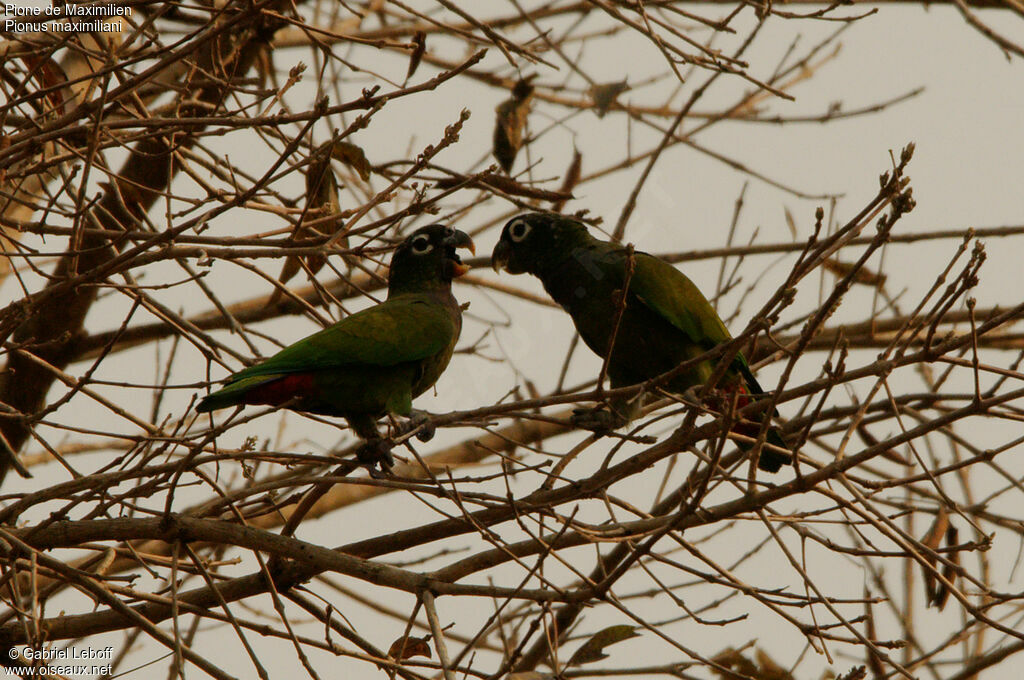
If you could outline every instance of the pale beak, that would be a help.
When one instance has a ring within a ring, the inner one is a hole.
[[[491,260],[491,265],[495,272],[499,272],[503,270],[507,270],[507,266],[512,254],[512,245],[507,241],[503,239],[498,241],[492,253]]]
[[[452,235],[444,240],[444,245],[456,248],[465,248],[475,255],[475,244],[469,235],[459,230],[454,230]],[[452,264],[453,278],[457,278],[463,275],[469,271],[470,267],[458,260],[457,254]]]

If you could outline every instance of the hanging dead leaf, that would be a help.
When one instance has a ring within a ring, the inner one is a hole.
[[[639,636],[634,626],[622,624],[608,627],[600,631],[587,640],[572,656],[568,662],[568,666],[578,665],[592,662],[607,658],[608,655],[604,653],[604,649],[609,646],[628,639]]]
[[[793,675],[787,670],[778,664],[765,652],[759,649],[755,650],[756,663],[745,656],[738,650],[728,647],[711,660],[730,671],[713,669],[714,673],[720,677],[730,680],[737,680],[741,678],[754,678],[758,680],[795,680]]]
[[[523,135],[527,121],[533,93],[533,87],[529,82],[532,76],[517,82],[513,90],[511,98],[499,104],[496,108],[496,120],[493,138],[493,154],[505,172],[509,173],[523,141]]]
[[[829,271],[839,278],[843,278],[849,275],[853,272],[853,282],[874,287],[880,287],[885,283],[887,276],[872,271],[863,266],[858,269],[854,270],[854,265],[842,262],[837,259],[830,258],[823,261],[823,266]]]
[[[957,569],[960,563],[960,555],[959,551],[948,552],[946,556],[950,563],[944,565],[942,573],[944,578],[950,583],[955,583],[957,576]],[[933,604],[941,611],[944,607],[950,594],[950,589],[944,582],[940,582],[936,589],[934,600],[928,604]],[[957,546],[958,542],[958,531],[955,526],[950,525],[947,529],[945,542],[947,547]]]
[[[412,39],[414,47],[410,57],[410,61],[406,77],[406,82],[413,76],[419,65],[425,52],[426,44],[426,34],[422,31],[416,31]]]
[[[360,177],[364,181],[368,181],[371,171],[371,166],[366,157],[362,148],[350,142],[342,140],[333,141],[333,147],[331,151],[331,157],[342,162],[356,170]]]
[[[306,211],[300,223],[296,226],[288,240],[291,243],[305,239],[327,236],[334,232],[334,223],[326,218],[340,214],[340,186],[331,164],[331,141],[315,149],[305,173],[305,185]],[[288,283],[302,268],[303,260],[311,276],[317,274],[326,263],[326,253],[317,253],[303,257],[293,256],[286,257],[278,281],[282,284]],[[279,287],[272,292],[267,305],[275,305],[283,295],[283,289]],[[347,236],[337,241],[342,248],[347,247]]]
[[[714,662],[725,668],[736,671],[739,675],[751,677],[756,677],[758,669],[755,663],[745,657],[739,650],[729,647],[724,650],[711,659]],[[717,668],[711,670],[720,677],[730,680],[735,680],[737,674],[727,673]]]
[[[795,680],[793,675],[787,670],[775,662],[767,653],[760,649],[755,649],[755,657],[760,668],[756,677],[760,680]]]
[[[867,676],[867,669],[863,666],[858,666],[853,668],[847,673],[841,676],[835,678],[835,680],[864,680]]]
[[[571,197],[571,193],[580,180],[581,174],[581,153],[574,148],[573,157],[567,170],[564,176],[562,185],[560,189],[561,192],[567,194]],[[553,204],[552,209],[553,212],[561,212],[566,204],[567,198],[560,199]]]
[[[784,216],[792,238],[796,239],[798,232],[795,220],[789,208],[784,206]]]
[[[400,637],[393,642],[389,648],[388,655],[396,660],[401,661],[417,656],[421,656],[432,659],[432,655],[429,643],[430,636],[428,635],[421,638],[409,636],[408,638]]]
[[[531,74],[523,78],[522,78],[513,86],[512,93],[513,98],[519,100],[523,100],[531,97],[534,91],[534,86],[532,85],[532,81],[536,76],[536,74]]]
[[[944,506],[940,505],[935,520],[926,535],[922,538],[921,543],[933,551],[938,549],[949,527],[949,516]],[[930,605],[936,601],[937,593],[937,580],[934,575],[933,569],[937,561],[932,555],[926,554],[924,556],[931,568],[922,565],[926,595],[926,599]]]
[[[322,218],[340,214],[340,187],[335,174],[330,164],[330,157],[324,154],[308,167],[305,178],[308,213],[315,213],[304,221],[305,226],[295,231],[296,238],[308,238],[325,235],[333,231],[333,224],[321,222]],[[326,262],[326,256],[322,254],[307,256],[306,263],[312,273],[316,275]]]
[[[65,111],[65,91],[68,80],[64,71],[51,57],[32,54],[27,54],[20,57],[33,76],[48,92],[44,95],[57,115],[63,115]],[[50,113],[44,110],[44,114]]]
[[[603,118],[610,109],[617,101],[618,96],[629,89],[627,81],[623,81],[603,84],[596,84],[590,87],[589,92],[595,111],[599,117]]]
[[[307,205],[312,209],[327,207],[332,208],[331,212],[338,212],[340,204],[339,199],[339,185],[330,163],[331,158],[328,154],[320,152],[314,152],[314,156],[307,168],[305,174],[305,185]]]

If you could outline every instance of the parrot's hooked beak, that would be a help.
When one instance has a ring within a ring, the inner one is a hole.
[[[452,278],[457,278],[467,273],[471,268],[462,262],[455,250],[458,248],[465,248],[475,255],[475,245],[470,236],[462,231],[455,229],[452,234],[443,241],[443,244],[451,249],[450,254],[452,273]]]
[[[509,261],[512,255],[512,247],[510,243],[504,239],[499,240],[492,253],[491,260],[491,264],[494,271],[499,273],[503,270],[507,270]]]

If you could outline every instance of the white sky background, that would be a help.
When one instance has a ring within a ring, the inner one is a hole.
[[[1024,61],[1008,59],[949,7],[882,7],[878,14],[852,25],[841,40],[842,52],[809,81],[793,89],[796,102],[768,101],[768,108],[779,115],[821,114],[836,100],[847,110],[871,105],[924,85],[922,95],[878,113],[837,122],[774,125],[732,122],[718,125],[696,141],[784,184],[810,194],[841,194],[834,217],[841,224],[877,192],[879,174],[890,168],[889,154],[914,141],[917,151],[908,169],[918,206],[898,223],[895,232],[1017,225],[1024,223]],[[650,252],[675,252],[724,246],[737,195],[749,182],[735,240],[745,243],[756,230],[761,243],[792,240],[783,210],[791,209],[802,241],[811,233],[814,209],[828,200],[803,200],[738,172],[687,147],[667,149],[644,190],[627,229],[625,239]],[[438,163],[466,173],[488,164],[496,91],[457,80],[429,95],[394,101],[354,138],[374,163],[406,157],[411,133],[414,149],[435,141],[463,107],[473,111],[458,145],[437,157]],[[552,389],[573,331],[565,314],[501,298],[470,295],[456,284],[456,297],[472,301],[461,344],[472,343],[486,328],[478,319],[500,320],[494,299],[513,315],[514,324],[496,337],[517,368],[544,391]],[[558,177],[568,164],[574,142],[583,153],[584,174],[621,157],[628,140],[626,117],[582,112],[533,146],[534,177]],[[448,373],[415,406],[438,412],[489,405],[517,384],[517,376],[505,365],[456,354]],[[390,495],[367,504],[358,523],[352,513],[302,525],[300,538],[331,546],[405,526],[433,515],[409,496]],[[905,289],[908,308],[927,289],[959,244],[953,240],[889,246],[884,255],[891,293]],[[665,69],[660,54],[648,42],[636,38],[586,49],[587,72],[603,83],[628,78],[633,84]],[[980,308],[1020,302],[1024,238],[993,240],[976,294]],[[766,77],[798,32],[803,46],[812,44],[839,27],[836,23],[771,21],[746,56],[757,76]],[[754,638],[781,663],[792,663],[804,648],[803,638],[772,615],[753,610],[750,622],[727,628],[730,645]],[[745,262],[743,283],[722,301],[723,317],[732,313],[741,293],[764,269],[770,269],[729,325],[737,333],[779,282],[792,259],[765,255]],[[566,210],[587,209],[613,227],[640,167],[582,187]],[[222,261],[207,279],[228,302],[270,291],[268,285]],[[279,446],[318,451],[340,440],[335,430],[293,418]],[[689,647],[711,655],[726,645],[721,628],[685,623],[666,629]],[[613,649],[609,667],[625,666],[642,653],[665,659],[680,657],[649,633]],[[829,555],[817,574],[836,573],[829,592],[860,597],[865,579],[858,569]],[[152,348],[125,354],[102,377],[146,381],[154,375]],[[239,234],[266,231],[283,225],[265,214],[228,214],[215,227]],[[62,421],[126,430],[103,409],[85,404],[57,412]],[[276,654],[261,657],[274,678],[302,672],[290,646],[276,641],[263,643]],[[260,329],[287,344],[317,330],[307,318],[260,325]],[[216,645],[230,644],[219,635],[200,640],[196,650],[210,653],[221,667],[245,675],[250,667],[241,652],[233,663]],[[706,292],[714,291],[718,260],[684,264],[683,269]],[[192,291],[180,288],[159,295],[164,303],[198,313],[209,306]],[[600,363],[582,347],[574,357],[568,385],[594,377]],[[855,289],[836,318],[863,319],[873,303],[871,293]],[[695,111],[728,101],[749,84],[723,78]],[[981,11],[980,16],[1019,41],[1024,38],[1024,24],[1007,13]],[[259,175],[271,159],[240,143],[224,150]],[[622,100],[647,105],[663,104],[664,82],[625,93]],[[120,324],[124,300],[109,299],[110,317],[91,317],[89,330],[107,330]],[[394,621],[359,632],[384,647],[403,631]],[[490,611],[452,611],[444,598],[438,601],[443,623],[475,621]],[[323,677],[345,677],[348,662],[324,655],[313,660]],[[275,414],[250,425],[245,433],[276,438],[281,418]],[[544,105],[536,108],[529,125],[534,133],[566,109]],[[767,551],[776,561],[757,562],[767,570],[779,570],[779,585],[796,583],[776,550]],[[197,357],[194,374],[180,361],[174,378],[183,384],[202,381],[205,364]],[[295,109],[312,96],[313,68],[288,100]],[[658,138],[633,123],[633,151],[647,151]],[[22,488],[37,488],[67,477],[51,465]],[[826,660],[811,653],[800,667],[801,677],[818,678]],[[407,62],[391,57],[381,60],[380,70],[401,82]],[[424,452],[464,439],[470,430],[442,431]],[[991,556],[995,565],[1011,565],[1018,546],[995,545]],[[567,72],[527,66],[544,84],[562,82]],[[171,412],[181,413],[193,391],[183,389],[168,396]],[[811,281],[805,281],[799,298],[804,310],[819,294]],[[388,602],[408,612],[414,598],[394,593]],[[772,387],[781,364],[763,369],[760,382]],[[821,354],[801,366],[805,380],[816,373]],[[238,447],[244,433],[235,429],[220,444]],[[478,254],[488,254],[494,243],[491,236],[477,240]],[[637,487],[633,501],[642,507],[651,490]],[[484,65],[499,65],[503,58],[492,47]],[[590,570],[594,553],[580,551],[582,568]],[[287,73],[290,53],[277,54],[277,66]],[[413,81],[425,79],[436,72],[424,63]],[[593,451],[595,461],[576,461],[580,474],[604,455]],[[501,279],[542,292],[536,281]],[[217,336],[244,352],[244,345],[223,332]],[[8,280],[3,305],[19,295]],[[858,660],[839,660],[834,669],[843,673]],[[148,395],[140,391],[140,414],[148,414]],[[649,614],[654,619],[681,614],[671,609]],[[986,432],[995,442],[1010,439],[1004,432]],[[442,207],[444,214],[463,205],[460,199]],[[507,207],[495,205],[488,213],[496,219]],[[168,268],[168,280],[181,279],[181,271]],[[747,547],[738,529],[737,555]],[[959,616],[953,608],[928,616]],[[733,615],[745,611],[745,603],[734,602]],[[691,605],[706,599],[696,588]],[[82,457],[74,462],[86,469],[93,467]],[[522,153],[513,170],[526,166]],[[644,587],[636,580],[622,590]],[[215,378],[228,373],[215,366]],[[250,560],[237,573],[249,572]]]

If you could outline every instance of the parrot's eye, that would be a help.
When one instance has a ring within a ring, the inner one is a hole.
[[[524,240],[529,233],[531,228],[525,220],[516,220],[509,226],[508,233],[513,242],[520,242]]]
[[[414,238],[411,243],[412,251],[416,254],[421,255],[430,252],[434,247],[427,235],[421,235]]]

